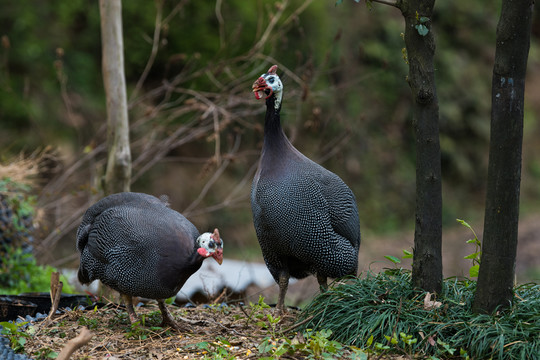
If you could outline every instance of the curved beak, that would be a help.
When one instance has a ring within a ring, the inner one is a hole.
[[[222,248],[218,248],[211,256],[219,263],[217,264],[221,265],[223,261],[223,250]]]
[[[267,85],[266,81],[263,77],[259,77],[254,83],[252,86],[252,91],[254,92],[256,100],[258,100],[262,99],[265,95],[265,99],[268,99],[273,93],[273,89],[269,86]]]

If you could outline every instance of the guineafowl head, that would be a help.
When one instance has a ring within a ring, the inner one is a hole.
[[[196,241],[199,248],[197,250],[198,254],[205,258],[212,257],[221,265],[223,258],[223,242],[220,237],[218,229],[216,228],[213,233],[206,232],[199,236]]]
[[[270,67],[267,73],[261,75],[254,83],[252,87],[254,93],[257,100],[264,98],[267,99],[274,95],[275,101],[274,105],[277,110],[280,107],[282,98],[283,89],[283,85],[279,77],[276,73],[278,68],[276,64]]]

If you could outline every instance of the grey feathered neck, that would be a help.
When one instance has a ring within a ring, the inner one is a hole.
[[[264,131],[265,145],[269,142],[274,142],[277,140],[283,139],[287,140],[285,135],[281,126],[280,116],[281,104],[276,109],[276,99],[274,95],[271,95],[266,101],[267,110],[265,117]]]

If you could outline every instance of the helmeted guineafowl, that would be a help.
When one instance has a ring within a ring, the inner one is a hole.
[[[253,91],[257,99],[265,98],[267,107],[264,128],[264,142],[259,167],[252,184],[251,203],[255,229],[266,265],[279,286],[279,294],[277,306],[278,313],[284,312],[284,300],[290,277],[302,278],[314,273],[321,287],[327,288],[327,278],[337,278],[357,273],[360,238],[360,229],[358,212],[355,197],[350,189],[338,176],[309,159],[298,151],[290,142],[284,133],[280,121],[280,114],[283,91],[282,83],[276,72],[278,67],[274,65],[257,79],[253,85]]]
[[[77,231],[77,248],[80,253],[80,264],[77,277],[81,283],[86,284],[98,279],[108,286],[120,293],[126,305],[131,322],[137,321],[137,317],[132,305],[132,296],[136,296],[157,299],[163,319],[163,324],[178,329],[183,329],[173,320],[163,300],[176,295],[188,278],[200,268],[205,258],[212,257],[221,265],[223,258],[223,243],[216,228],[213,233],[200,234],[195,226],[182,215],[168,207],[167,203],[153,196],[145,194],[125,192],[111,195],[100,200],[87,210]]]

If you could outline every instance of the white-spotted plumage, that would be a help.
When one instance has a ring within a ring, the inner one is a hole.
[[[163,315],[164,324],[179,328],[166,309],[164,300],[176,295],[187,279],[201,267],[202,262],[205,258],[212,257],[221,264],[223,257],[223,243],[216,228],[213,233],[205,233],[201,235],[192,223],[179,213],[168,207],[167,203],[151,195],[127,192],[110,195],[100,200],[86,211],[77,232],[77,248],[80,253],[80,264],[78,274],[79,281],[84,284],[99,280],[120,293],[126,302],[131,321],[136,321],[136,315],[131,304],[131,296],[138,296],[157,300]]]
[[[280,120],[281,101],[283,94],[283,85],[276,72],[278,67],[274,65],[253,83],[253,91],[257,99],[261,99],[266,94],[267,111],[265,116],[264,143],[259,168],[252,183],[251,201],[254,224],[260,246],[267,266],[280,288],[277,310],[282,311],[289,277],[303,278],[311,274],[316,275],[321,286],[326,286],[327,277],[338,278],[347,275],[356,275],[358,264],[358,254],[360,243],[360,226],[355,197],[352,192],[338,176],[301,154],[289,141],[282,130]]]

